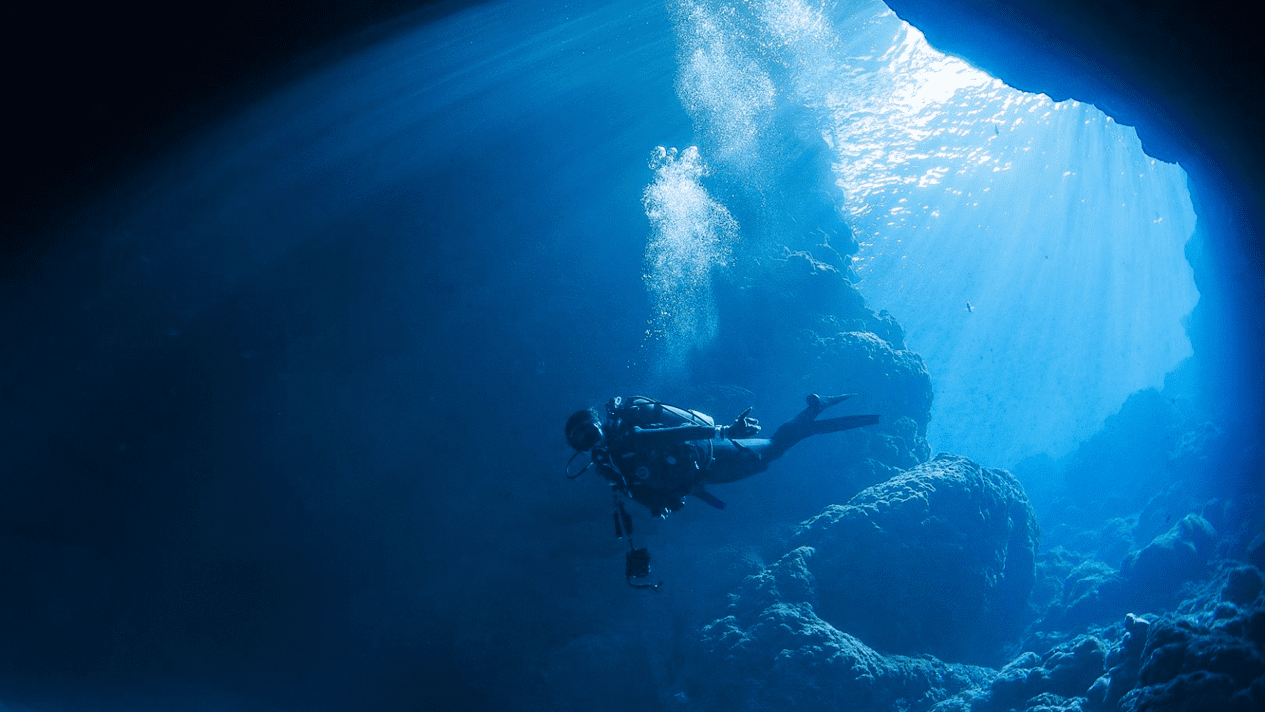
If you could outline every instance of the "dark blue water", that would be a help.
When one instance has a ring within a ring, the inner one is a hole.
[[[0,704],[19,709],[933,709],[1022,709],[1041,694],[1058,709],[1163,709],[1173,697],[1250,710],[1262,695],[1261,503],[1256,451],[1224,414],[1219,357],[1187,334],[1199,290],[1186,255],[1197,221],[1182,168],[1146,157],[1134,132],[1087,105],[1022,94],[931,48],[880,4],[625,2],[557,9],[513,1],[485,5],[402,32],[286,88],[205,134],[94,205],[63,252],[32,258],[5,302],[0,352],[6,487],[1,513]],[[634,508],[638,545],[650,547],[658,593],[628,589],[618,569],[626,544],[611,537],[609,487],[591,475],[567,482],[562,424],[571,411],[639,391],[729,420],[747,406],[769,427],[793,415],[812,391],[859,393],[847,412],[884,414],[881,427],[808,440],[759,477],[712,489],[729,507],[715,511],[696,499],[664,521]],[[1150,657],[1163,641],[1181,640],[1184,663]]]

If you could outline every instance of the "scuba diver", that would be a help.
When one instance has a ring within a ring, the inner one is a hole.
[[[848,430],[879,422],[879,415],[853,415],[820,420],[816,419],[827,408],[848,399],[852,394],[827,397],[808,395],[806,408],[776,430],[771,438],[758,438],[761,427],[748,408],[731,425],[719,426],[707,414],[668,405],[643,396],[616,397],[607,402],[605,423],[594,409],[579,410],[566,421],[566,440],[577,451],[567,463],[567,477],[572,480],[591,468],[606,479],[614,492],[616,537],[628,536],[629,548],[626,565],[627,583],[638,588],[659,586],[632,582],[649,574],[649,555],[646,549],[637,549],[631,544],[631,516],[623,509],[622,494],[646,506],[654,514],[663,518],[682,507],[686,496],[690,494],[721,510],[726,505],[706,491],[705,485],[733,482],[758,474],[795,444],[812,435]],[[572,475],[571,463],[585,451],[590,454],[590,462]]]

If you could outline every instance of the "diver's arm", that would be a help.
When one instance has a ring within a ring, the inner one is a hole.
[[[732,425],[726,426],[694,425],[684,425],[662,428],[643,428],[635,426],[632,433],[647,447],[660,447],[695,440],[752,438],[762,430],[756,419],[748,416],[753,409],[749,406],[735,421]]]
[[[643,447],[655,448],[695,440],[710,440],[721,436],[724,429],[716,426],[700,425],[682,425],[673,427],[657,428],[649,428],[633,427],[632,434]]]

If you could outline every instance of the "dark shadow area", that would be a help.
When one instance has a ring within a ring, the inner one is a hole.
[[[151,1],[110,5],[27,4],[8,14],[0,57],[11,70],[6,88],[6,123],[14,141],[6,160],[13,180],[1,203],[0,224],[6,225],[0,264],[7,268],[10,254],[46,248],[70,227],[79,203],[145,171],[157,159],[279,87],[389,36],[397,30],[479,4],[480,0],[370,0],[363,2],[300,2],[256,3],[234,1],[177,8]]]

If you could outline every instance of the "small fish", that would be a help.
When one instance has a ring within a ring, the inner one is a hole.
[[[968,300],[966,303],[966,308],[968,312],[973,313],[974,309],[972,305]]]

